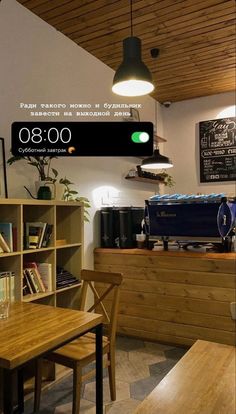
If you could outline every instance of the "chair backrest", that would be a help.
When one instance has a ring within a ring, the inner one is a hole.
[[[113,273],[93,270],[89,270],[83,269],[81,272],[81,278],[83,281],[82,289],[80,299],[80,309],[83,310],[85,309],[86,296],[87,295],[88,287],[92,290],[94,299],[94,304],[86,311],[90,312],[95,310],[95,312],[102,313],[104,317],[103,323],[107,326],[107,336],[112,344],[115,340],[117,322],[119,299],[120,287],[123,277],[121,273]]]

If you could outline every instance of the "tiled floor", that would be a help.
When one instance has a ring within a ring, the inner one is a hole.
[[[117,398],[115,402],[111,402],[109,391],[109,383],[107,373],[104,371],[104,414],[132,414],[137,406],[153,389],[184,354],[188,350],[181,348],[176,348],[172,346],[163,345],[125,337],[117,337],[116,366],[116,378]],[[43,393],[42,396],[40,414],[71,414],[72,405],[71,401],[72,395],[72,375],[70,375]],[[92,379],[83,386],[80,414],[95,414],[95,381]],[[26,403],[25,413],[30,414],[33,412],[32,407],[32,401]]]

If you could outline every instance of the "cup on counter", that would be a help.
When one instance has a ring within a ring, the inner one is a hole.
[[[146,247],[146,234],[136,234],[136,236],[137,248],[138,248],[142,249]]]
[[[10,286],[10,282],[11,284],[10,278],[8,274],[4,275],[1,275],[0,282],[0,319],[4,319],[8,318],[9,314],[10,296],[11,289]]]

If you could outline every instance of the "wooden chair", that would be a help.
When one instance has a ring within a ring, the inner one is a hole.
[[[82,270],[81,275],[83,282],[80,300],[80,310],[84,310],[85,306],[86,298],[88,287],[92,290],[94,298],[94,304],[90,307],[89,312],[93,311],[104,314],[104,332],[106,328],[106,335],[103,336],[103,354],[107,354],[107,360],[104,366],[108,367],[109,380],[111,400],[116,400],[115,369],[115,342],[117,321],[120,286],[123,278],[121,273],[113,273],[89,270]],[[80,395],[82,381],[94,375],[94,370],[82,376],[82,368],[95,360],[95,336],[92,332],[81,337],[60,348],[45,357],[47,359],[73,369],[73,397],[72,414],[78,414],[80,406]],[[39,359],[36,365],[34,410],[37,412],[39,409],[40,403],[42,376],[42,359]],[[103,302],[107,297],[109,301],[105,304],[110,308],[109,315]],[[100,295],[97,290],[98,282],[102,288]]]

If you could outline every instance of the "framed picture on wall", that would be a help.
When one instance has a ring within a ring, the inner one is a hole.
[[[7,181],[6,172],[6,168],[5,149],[4,138],[0,138],[0,198],[8,198]]]

